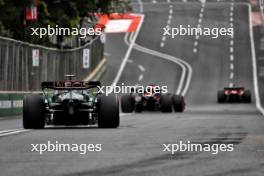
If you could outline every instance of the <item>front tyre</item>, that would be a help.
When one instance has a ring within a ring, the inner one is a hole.
[[[30,96],[25,96],[23,100],[23,127],[26,129],[43,129],[45,125],[45,103],[43,97],[39,95],[28,95]]]
[[[161,112],[166,112],[164,113],[168,112],[172,112],[172,99],[171,95],[162,95],[160,99],[160,102]]]
[[[175,112],[183,112],[185,108],[185,104],[184,97],[181,95],[174,95],[173,98],[173,105]]]
[[[245,90],[243,97],[245,103],[251,103],[251,94],[250,90]]]
[[[107,95],[109,96],[104,95],[100,95],[98,99],[99,100],[98,115],[98,127],[101,128],[116,128],[118,127],[120,122],[119,115],[119,105],[117,97],[113,95]]]
[[[217,97],[218,103],[224,103],[226,98],[224,92],[225,91],[219,90],[221,91],[218,91]]]
[[[130,113],[134,111],[135,107],[135,103],[132,96],[130,95],[123,95],[121,98],[121,108],[123,113]]]

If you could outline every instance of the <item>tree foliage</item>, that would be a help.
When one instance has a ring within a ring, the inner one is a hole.
[[[28,41],[28,42],[48,45],[49,41],[48,37],[41,39],[34,37],[30,36],[29,31],[30,27],[47,27],[47,25],[53,26],[58,25],[61,27],[78,27],[82,18],[92,13],[88,12],[113,12],[113,8],[121,6],[126,2],[122,0],[38,0],[38,21],[25,21],[25,10],[26,4],[34,0],[0,0],[0,35],[3,36],[14,38],[18,40]]]

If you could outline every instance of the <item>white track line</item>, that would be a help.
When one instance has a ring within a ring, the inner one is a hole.
[[[133,60],[128,59],[127,62],[129,63],[133,63]]]
[[[192,76],[192,67],[186,62],[185,61],[175,57],[162,53],[161,53],[157,51],[146,48],[135,43],[134,46],[135,49],[148,54],[160,57],[161,58],[171,61],[177,64],[182,68],[182,72],[180,80],[178,87],[177,91],[176,89],[176,94],[180,94],[184,96],[187,94],[190,84]],[[185,78],[185,77],[187,77],[186,79],[186,83],[184,89],[183,86]],[[132,36],[130,36],[130,40],[132,40]],[[186,74],[188,73],[188,75]],[[188,72],[187,71],[188,69]]]
[[[234,55],[232,53],[230,56],[230,61],[234,61]]]
[[[138,68],[141,70],[139,71],[145,72],[145,68],[141,65],[138,65]]]
[[[123,60],[116,76],[112,84],[112,86],[113,86],[118,83],[123,72],[126,65],[128,59],[130,55],[134,45],[137,37],[142,26],[144,19],[144,15],[139,15],[141,16],[141,20],[137,30],[135,33],[135,34],[131,42],[131,44],[130,44],[125,56]]]
[[[255,47],[253,33],[252,27],[253,29],[252,22],[252,9],[250,4],[246,4],[248,5],[249,12],[248,10],[249,16],[248,18],[249,22],[249,32],[251,44],[252,61],[253,72],[254,82],[254,86],[256,101],[256,106],[262,114],[263,116],[264,114],[264,110],[262,106],[261,106],[259,94],[259,89],[257,73],[257,64],[255,49]]]
[[[31,130],[19,129],[14,129],[12,130],[4,130],[0,131],[0,137],[5,136],[6,136],[10,135],[24,132],[29,131]]]
[[[138,79],[138,81],[142,81],[144,77],[143,73],[142,75],[141,73]]]
[[[231,72],[230,75],[230,79],[233,79],[234,77],[234,72]]]

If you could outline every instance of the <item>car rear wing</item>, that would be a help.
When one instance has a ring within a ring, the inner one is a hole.
[[[42,82],[41,86],[42,90],[45,89],[63,90],[83,90],[97,87],[101,87],[101,83],[98,81],[88,81],[90,82],[84,81],[56,81],[52,82]]]
[[[224,90],[244,90],[246,88],[242,87],[225,87]]]

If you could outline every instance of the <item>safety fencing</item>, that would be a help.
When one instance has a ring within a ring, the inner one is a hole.
[[[76,79],[82,80],[85,77],[94,69],[103,58],[104,45],[99,35],[93,40],[91,42],[80,48],[74,49],[65,49],[63,50],[43,47],[5,38],[0,37],[0,91],[36,91],[40,89],[40,85],[42,81],[64,80],[64,74],[72,74],[76,75]]]
[[[102,74],[105,69],[106,61],[104,58],[104,36],[98,36],[93,40],[80,48],[72,49],[61,49],[48,48],[41,46],[22,42],[7,38],[0,37],[0,117],[7,116],[13,116],[20,115],[22,111],[24,95],[32,93],[40,90],[41,81],[65,80],[64,74],[74,74],[77,80],[85,80],[98,79]]]

